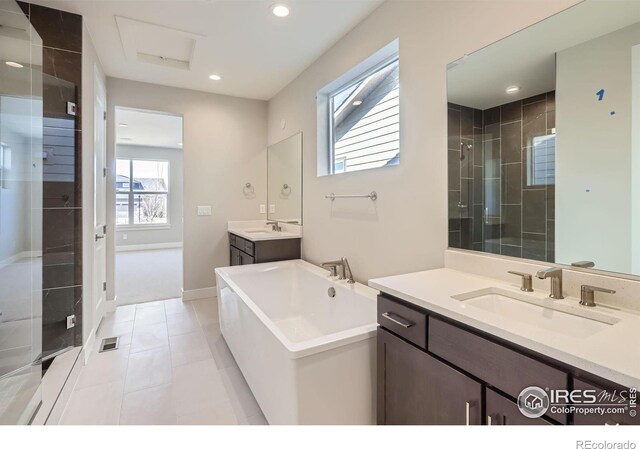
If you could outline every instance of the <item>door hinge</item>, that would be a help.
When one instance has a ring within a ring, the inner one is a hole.
[[[103,291],[106,291],[107,289],[107,283],[105,282],[103,282]]]
[[[75,327],[76,322],[76,318],[75,315],[71,315],[66,317],[66,325],[67,329],[71,329],[71,328]]]
[[[107,168],[105,168],[107,167],[103,168],[103,177],[106,177],[107,175]]]
[[[107,112],[105,111],[103,111],[103,118],[106,122],[107,118]]]

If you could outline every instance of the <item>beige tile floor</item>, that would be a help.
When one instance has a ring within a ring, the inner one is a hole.
[[[61,424],[102,424],[109,425],[142,424],[266,424],[266,420],[233,358],[220,332],[216,300],[209,299],[186,302],[176,299],[123,306],[105,317],[98,331],[98,342],[106,337],[120,335],[120,349],[98,354],[97,345],[87,364],[82,370],[61,420]]]

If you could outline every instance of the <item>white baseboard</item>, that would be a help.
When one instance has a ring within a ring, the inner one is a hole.
[[[151,250],[162,249],[179,248],[183,247],[182,242],[168,242],[164,243],[143,244],[127,245],[116,246],[116,252],[133,251]]]
[[[117,295],[116,297],[115,295],[113,300],[106,300],[105,303],[105,313],[115,312],[116,309],[118,304],[117,303]]]
[[[90,356],[93,352],[96,340],[97,325],[91,332],[85,344],[84,344],[82,352],[84,363],[86,365],[88,361]]]
[[[212,299],[217,297],[217,291],[215,285],[214,287],[210,287],[198,289],[186,290],[182,289],[182,301],[188,301],[200,299]]]

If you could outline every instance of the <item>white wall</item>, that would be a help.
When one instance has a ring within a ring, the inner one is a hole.
[[[94,115],[95,92],[94,87],[96,75],[106,86],[106,79],[89,33],[85,24],[83,22],[82,76],[82,91],[81,95],[82,119],[82,219],[83,259],[82,263],[83,271],[83,343],[87,343],[91,333],[100,323],[93,323],[94,313],[93,307],[94,279],[93,273],[94,265],[94,138]]]
[[[143,228],[132,228],[122,229],[116,228],[116,248],[134,245],[146,245],[172,243],[181,243],[183,239],[183,149],[167,148],[160,148],[117,144],[116,149],[117,158],[133,159],[137,158],[146,159],[157,159],[169,161],[169,194],[168,198],[169,210],[169,221],[168,228],[163,225],[161,229]],[[127,239],[123,239],[126,233]]]
[[[298,131],[303,131],[304,165],[303,176],[304,218],[303,258],[315,263],[343,256],[348,256],[356,278],[361,281],[376,277],[443,266],[443,251],[447,245],[447,119],[446,64],[578,2],[573,0],[507,2],[491,1],[387,1],[322,56],[269,102],[268,142],[273,144]],[[315,95],[317,91],[396,38],[400,38],[401,145],[401,162],[399,166],[324,177],[316,177],[316,112]],[[380,197],[376,203],[365,200],[337,200],[333,203],[323,197],[327,194],[364,194],[376,189]],[[280,127],[282,118],[286,120],[285,130]]]
[[[632,162],[631,171],[637,175],[632,177],[632,195],[631,200],[633,205],[632,210],[632,273],[636,274],[640,273],[640,168],[640,65],[640,44],[633,46],[632,51],[632,117],[637,118],[632,123]]]
[[[557,53],[556,124],[557,128],[556,185],[556,260],[562,264],[581,260],[594,260],[596,268],[626,273],[631,273],[632,162],[631,141],[631,48],[640,38],[640,25],[634,25]],[[605,88],[604,101],[597,101],[596,92]]]
[[[114,141],[114,107],[118,106],[151,110],[183,115],[184,122],[183,156],[184,160],[184,290],[192,290],[213,287],[215,283],[213,268],[229,263],[227,224],[229,220],[260,219],[259,204],[266,203],[266,142],[267,104],[263,101],[244,99],[112,78],[108,78],[108,156],[109,166],[107,208],[109,223],[114,223],[115,148]],[[109,299],[114,299],[114,236],[112,230],[107,242],[109,250],[107,270],[109,282],[106,294]],[[196,216],[197,205],[212,205],[213,216]],[[243,195],[243,186],[250,181],[255,188],[255,196],[250,198]]]

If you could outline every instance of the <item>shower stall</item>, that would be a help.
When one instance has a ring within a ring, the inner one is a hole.
[[[17,3],[3,0],[0,4],[0,424],[29,424],[41,401],[41,388],[42,368],[40,361],[42,350],[42,258],[43,138],[43,98],[42,41]]]
[[[531,97],[482,109],[452,103],[448,103],[448,159],[449,247],[489,252],[508,256],[555,262],[555,164],[556,145],[555,122],[555,91],[550,91]]]

